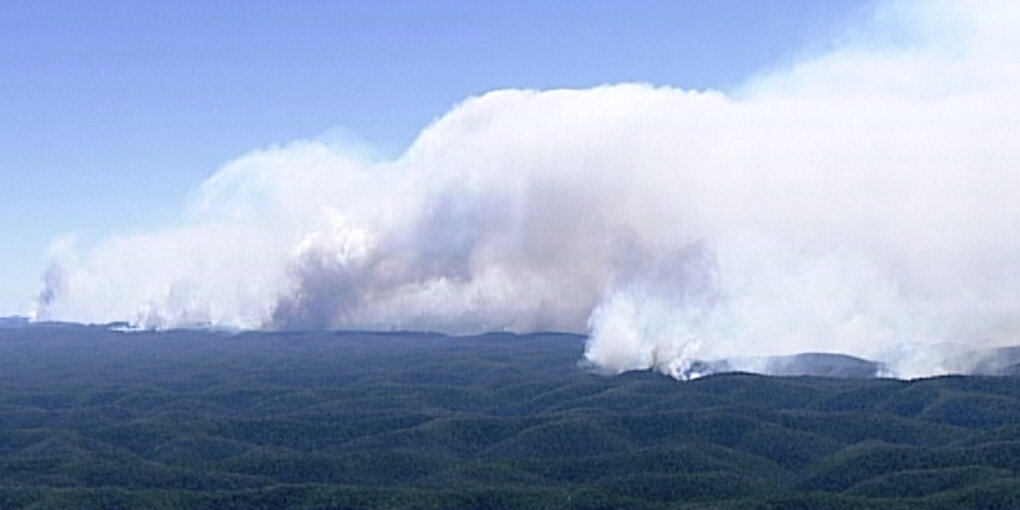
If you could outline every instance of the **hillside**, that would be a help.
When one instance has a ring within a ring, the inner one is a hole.
[[[509,508],[878,508],[1020,508],[1020,379],[1011,377],[944,377],[912,381],[844,377],[872,370],[864,361],[840,360],[833,378],[728,373],[681,382],[648,372],[603,377],[578,366],[584,338],[566,334],[447,336],[411,333],[240,333],[189,331],[126,333],[64,323],[0,328],[0,508]]]

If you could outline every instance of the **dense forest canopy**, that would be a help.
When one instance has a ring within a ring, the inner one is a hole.
[[[1020,499],[1020,379],[1012,377],[952,376],[908,381],[878,378],[770,377],[740,373],[715,374],[684,383],[649,371],[604,377],[578,364],[585,338],[561,334],[447,336],[431,334],[334,332],[240,333],[184,330],[132,333],[96,326],[7,322],[0,329],[0,508],[649,508],[1018,508]]]

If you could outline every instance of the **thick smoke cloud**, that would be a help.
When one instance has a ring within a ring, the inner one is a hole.
[[[303,141],[252,152],[225,166],[194,192],[184,225],[153,232],[121,236],[85,251],[66,238],[54,245],[36,317],[96,322],[127,320],[143,328],[203,324],[225,327],[423,329],[451,332],[561,330],[590,333],[585,360],[609,373],[652,368],[682,378],[696,361],[815,351],[841,352],[881,361],[890,374],[906,377],[970,369],[950,364],[951,352],[1020,341],[1020,43],[1020,11],[1010,2],[928,2],[887,4],[836,49],[759,76],[729,94],[627,83],[580,90],[503,90],[468,99],[424,130],[405,154],[393,161],[319,141]]]

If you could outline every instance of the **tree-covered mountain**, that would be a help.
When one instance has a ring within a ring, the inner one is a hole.
[[[862,359],[809,355],[787,359],[790,374],[826,367],[834,377],[771,377],[738,373],[716,374],[685,383],[648,372],[606,377],[578,365],[585,339],[565,334],[446,336],[429,334],[328,332],[244,333],[198,331],[132,332],[65,324],[38,324],[0,328],[0,508],[209,508],[649,508],[1020,508],[1020,378],[957,376],[908,381],[864,377],[875,367]]]

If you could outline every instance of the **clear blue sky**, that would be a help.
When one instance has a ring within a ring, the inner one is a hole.
[[[637,81],[688,88],[728,89],[750,75],[827,45],[852,19],[863,14],[862,0],[818,0],[522,1],[174,1],[170,2],[6,0],[0,8],[0,315],[25,313],[38,289],[47,245],[56,235],[76,231],[95,239],[171,223],[176,219],[188,192],[226,161],[260,146],[314,136],[336,127],[348,128],[389,155],[399,154],[425,125],[465,97],[502,87],[584,87],[613,82]]]

